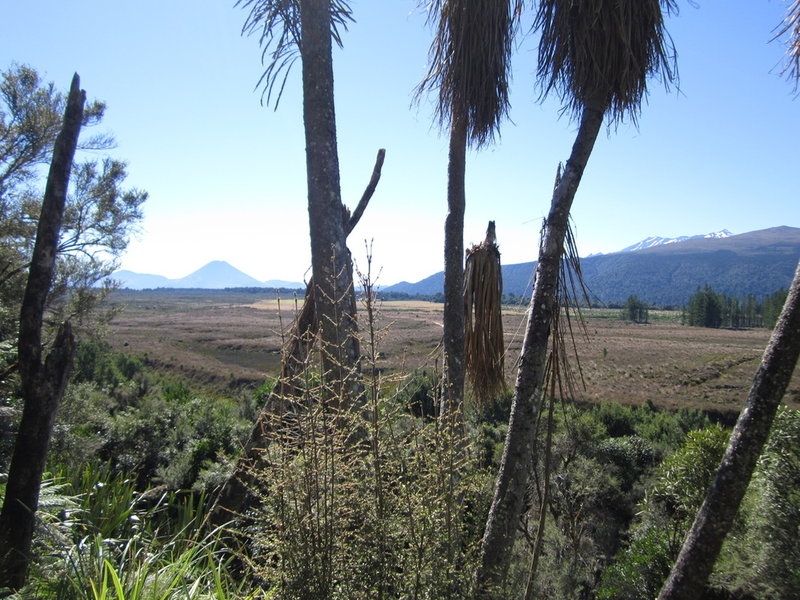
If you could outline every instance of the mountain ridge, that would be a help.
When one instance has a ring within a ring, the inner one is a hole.
[[[650,236],[634,244],[613,253],[624,252],[632,252],[659,246],[685,242],[691,239],[697,239],[701,238],[708,239],[723,239],[732,236],[731,232],[726,229],[723,229],[717,232],[688,236],[681,236],[674,238],[666,238],[658,236]]]
[[[646,302],[662,305],[670,304],[683,305],[699,286],[709,285],[719,292],[735,296],[755,295],[762,296],[789,285],[800,257],[800,228],[781,226],[719,238],[693,237],[679,243],[663,244],[638,250],[590,256],[581,259],[581,268],[592,299],[601,302],[619,302],[634,294]],[[519,296],[530,296],[536,262],[502,265],[504,293]],[[440,294],[443,289],[443,272],[438,272],[415,283],[404,283],[386,287],[381,291],[428,295]]]
[[[164,288],[185,289],[265,288],[305,289],[304,283],[279,280],[270,280],[262,282],[250,276],[223,260],[216,260],[210,262],[182,278],[171,279],[161,275],[137,273],[129,270],[120,270],[113,273],[109,278],[119,283],[120,287],[135,290]]]
[[[614,253],[593,255],[581,259],[582,272],[593,299],[603,302],[622,302],[631,294],[653,304],[684,304],[697,287],[710,284],[717,292],[738,296],[750,294],[762,296],[789,285],[800,255],[800,228],[781,226],[735,235],[723,235],[727,230],[710,234],[658,239],[679,241],[660,243],[631,250],[652,237]],[[129,289],[186,288],[217,289],[242,287],[304,289],[304,283],[279,280],[259,281],[224,261],[212,261],[185,277],[176,279],[124,270],[116,272],[110,277]],[[520,296],[530,296],[535,263],[531,262],[503,265],[502,271],[505,293]],[[443,275],[441,271],[413,283],[405,281],[382,287],[380,291],[431,296],[443,293]]]

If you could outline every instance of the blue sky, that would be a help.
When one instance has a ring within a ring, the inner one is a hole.
[[[72,72],[78,72],[89,97],[103,99],[109,107],[102,130],[114,133],[118,143],[113,155],[129,162],[129,184],[149,191],[142,227],[122,261],[122,268],[180,278],[214,259],[225,260],[258,279],[302,280],[310,263],[299,69],[291,75],[278,111],[261,104],[255,86],[263,69],[257,39],[239,35],[246,15],[230,1],[172,0],[125,2],[101,0],[3,0],[0,69],[14,62],[29,64],[66,91]],[[680,89],[667,92],[654,82],[636,128],[628,122],[600,135],[574,204],[573,215],[581,255],[617,250],[652,234],[668,237],[728,229],[738,233],[782,225],[800,226],[800,206],[796,185],[800,132],[800,99],[794,99],[792,85],[780,76],[784,45],[770,40],[787,7],[780,0],[700,0],[696,5],[680,0],[681,11],[667,25],[678,52]],[[430,100],[412,104],[413,91],[425,72],[431,32],[415,0],[352,0],[355,22],[344,36],[344,49],[335,53],[336,98],[343,199],[353,207],[368,180],[378,147],[387,149],[383,178],[368,210],[349,241],[358,265],[364,267],[364,241],[373,240],[373,264],[381,269],[379,284],[416,281],[442,268],[448,138],[433,126]],[[481,241],[488,220],[495,220],[504,263],[535,261],[540,224],[548,208],[556,165],[568,157],[576,126],[560,113],[557,98],[537,103],[535,35],[522,36],[515,56],[511,114],[496,145],[468,155],[465,242]]]

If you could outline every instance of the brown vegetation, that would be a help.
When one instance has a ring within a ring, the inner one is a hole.
[[[656,406],[670,408],[689,407],[722,412],[736,411],[743,403],[770,334],[766,329],[729,330],[681,326],[678,313],[651,313],[651,324],[633,324],[620,321],[618,310],[586,310],[588,340],[579,337],[576,341],[586,387],[578,401],[615,402],[638,405],[650,400]],[[256,386],[279,371],[281,331],[287,329],[302,299],[285,296],[279,302],[274,295],[262,292],[210,291],[130,292],[124,291],[116,293],[111,301],[125,308],[111,325],[114,348],[146,357],[149,364],[167,373],[219,391],[230,390],[245,385]],[[441,367],[442,304],[417,301],[383,302],[379,314],[379,325],[388,331],[381,341],[378,367],[386,373],[403,373],[422,368],[432,370]],[[525,307],[504,307],[504,328],[508,353],[506,363],[507,377],[512,379],[522,339]],[[796,374],[784,400],[791,406],[800,408],[800,375]]]

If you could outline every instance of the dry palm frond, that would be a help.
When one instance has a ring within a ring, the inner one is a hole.
[[[469,139],[479,147],[492,139],[501,119],[507,114],[509,105],[510,56],[513,36],[521,6],[521,0],[432,0],[428,5],[429,15],[438,15],[438,29],[430,50],[430,69],[417,91],[417,95],[433,89],[438,89],[437,115],[440,125],[446,125],[455,118],[466,118]]]
[[[582,304],[590,306],[590,295],[583,278],[582,268],[571,222],[568,222],[564,242],[564,249],[559,269],[551,320],[551,347],[545,374],[546,388],[563,401],[576,396],[578,380],[583,387],[584,381],[577,348],[576,333],[573,323],[573,317],[577,317],[577,328],[584,338],[588,337],[584,319],[580,309]],[[563,165],[559,163],[554,184],[554,190],[560,185]],[[544,232],[540,237],[544,239]]]
[[[293,65],[298,58],[302,40],[300,14],[300,0],[237,0],[236,5],[250,10],[242,30],[243,35],[259,34],[259,44],[262,48],[262,63],[268,65],[255,87],[263,87],[262,103],[265,97],[268,104],[274,99],[276,109],[279,102],[289,74]],[[330,0],[331,38],[342,47],[341,31],[347,29],[348,23],[353,21],[351,9],[347,0]]]
[[[664,27],[662,9],[668,13],[678,10],[674,0],[541,0],[534,27],[541,30],[538,76],[542,86],[542,98],[553,90],[566,102],[565,108],[576,117],[589,102],[601,102],[612,122],[619,122],[628,114],[635,122],[647,90],[646,83],[649,76],[657,76],[666,87],[677,79],[676,54],[670,38]]]
[[[584,319],[580,308],[582,304],[590,306],[589,293],[584,281],[577,247],[571,225],[567,229],[564,255],[560,269],[556,304],[558,308],[554,319],[559,319],[559,314],[564,323],[556,323],[553,327],[553,352],[556,362],[560,363],[558,370],[558,386],[561,391],[560,396],[563,399],[576,397],[578,381],[584,387],[583,375],[578,353],[574,321],[577,317],[577,329],[584,339],[588,338]],[[571,345],[571,352],[567,351]]]
[[[800,85],[800,0],[794,0],[789,6],[786,16],[782,24],[778,28],[774,40],[788,34],[786,58],[786,63],[782,73],[788,76],[790,80],[794,80],[795,84],[795,91],[800,92],[797,85]]]
[[[565,252],[561,263],[551,326],[552,338],[550,352],[547,358],[544,382],[544,393],[541,401],[548,404],[544,450],[544,474],[540,494],[540,510],[537,534],[534,542],[524,600],[532,599],[542,545],[547,509],[552,453],[553,413],[557,401],[564,405],[578,394],[577,383],[584,384],[577,348],[575,331],[572,325],[572,309],[577,312],[579,327],[584,338],[589,337],[579,307],[582,301],[588,303],[589,294],[583,280],[579,257],[572,228],[568,226],[565,242]],[[540,410],[536,428],[538,440],[544,410]],[[560,182],[561,165],[559,165],[555,186]]]
[[[484,402],[494,397],[505,388],[504,369],[504,342],[501,307],[502,293],[502,282],[500,253],[494,238],[494,222],[490,222],[486,240],[467,250],[464,290],[465,314],[465,353],[467,374],[478,402]]]

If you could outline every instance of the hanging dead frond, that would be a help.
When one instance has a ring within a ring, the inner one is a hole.
[[[556,307],[552,332],[552,347],[553,363],[558,365],[556,372],[557,387],[559,391],[559,398],[563,401],[575,398],[578,392],[578,384],[585,388],[578,350],[577,340],[581,337],[588,340],[584,317],[580,309],[582,305],[590,306],[589,292],[584,281],[580,260],[571,224],[566,232],[564,255],[562,259],[557,290]]]
[[[429,71],[417,90],[417,95],[433,90],[438,90],[436,117],[443,128],[450,124],[454,117],[466,119],[469,139],[478,147],[492,140],[501,120],[508,113],[509,103],[510,59],[513,36],[522,4],[521,0],[431,0],[428,6],[430,16],[437,19],[437,31],[429,53]]]
[[[546,390],[563,403],[577,396],[579,383],[584,388],[583,375],[578,352],[577,336],[588,339],[588,334],[581,309],[582,305],[591,306],[590,293],[584,281],[580,259],[570,218],[567,224],[564,242],[564,249],[560,262],[550,320],[550,344],[544,378]],[[554,183],[554,190],[560,184],[563,164],[559,163]],[[544,239],[545,222],[540,239]]]
[[[646,82],[651,75],[659,78],[666,87],[677,80],[676,53],[664,25],[662,9],[668,14],[678,9],[674,0],[541,0],[534,27],[541,31],[538,73],[542,99],[551,91],[555,91],[565,103],[565,109],[578,117],[589,102],[601,102],[605,107],[611,122],[619,122],[627,115],[635,122],[647,91]]]
[[[548,405],[543,455],[543,483],[540,493],[538,528],[532,551],[524,599],[529,600],[533,598],[544,533],[550,484],[550,476],[552,453],[553,414],[556,403],[560,403],[563,407],[579,393],[578,383],[585,387],[577,348],[576,333],[573,327],[573,310],[577,316],[579,331],[584,339],[588,338],[585,323],[579,307],[583,303],[589,304],[589,294],[584,282],[572,227],[568,225],[565,241],[565,252],[561,262],[551,325],[551,343],[546,365],[542,402]],[[554,187],[558,187],[563,167],[559,164]],[[539,439],[540,420],[536,426],[536,439]],[[545,413],[541,409],[539,419]],[[566,426],[571,429],[569,419]]]
[[[276,110],[282,94],[291,68],[299,57],[301,42],[300,0],[237,0],[235,6],[250,9],[242,30],[242,35],[250,35],[257,34],[262,51],[262,64],[267,65],[256,86],[262,88],[262,103],[272,104],[273,98]],[[338,46],[342,47],[341,32],[347,29],[347,25],[353,20],[348,0],[330,0],[331,36]]]
[[[486,239],[482,242],[467,250],[464,290],[465,316],[465,354],[467,375],[478,402],[487,402],[505,389],[504,366],[504,342],[502,318],[502,281],[500,252],[495,240],[495,223],[490,221]]]
[[[796,92],[800,93],[800,55],[800,0],[793,0],[788,8],[786,16],[781,25],[777,28],[777,32],[774,39],[781,38],[788,35],[785,67],[782,69],[782,74],[787,76],[790,80],[794,82]]]

